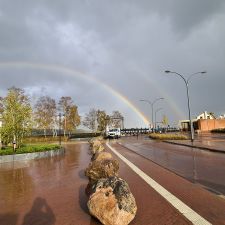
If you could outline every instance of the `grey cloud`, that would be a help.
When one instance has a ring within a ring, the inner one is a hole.
[[[191,97],[193,110],[193,115],[204,110],[214,111],[219,114],[225,109],[216,97],[224,95],[224,89],[221,85],[225,83],[224,69],[225,53],[224,39],[225,35],[224,22],[225,24],[224,1],[220,0],[213,1],[207,0],[190,1],[180,0],[156,1],[151,0],[107,1],[103,0],[93,1],[84,0],[68,1],[59,0],[51,1],[43,0],[37,1],[23,0],[15,2],[0,0],[0,62],[15,61],[27,61],[33,63],[62,66],[76,70],[84,71],[89,76],[97,79],[111,86],[129,99],[149,116],[149,108],[139,102],[140,98],[154,99],[160,96],[166,99],[157,106],[164,108],[171,121],[176,121],[186,116],[186,98],[182,81],[175,77],[169,77],[163,74],[165,69],[170,69],[187,75],[203,69],[208,71],[207,77],[194,79],[191,85]],[[42,87],[47,88],[48,93],[58,98],[61,94],[73,96],[80,105],[83,112],[89,107],[97,106],[111,110],[115,106],[124,111],[131,122],[137,120],[139,125],[141,123],[127,106],[98,84],[80,80],[75,78],[70,78],[61,73],[40,70],[36,68],[15,69],[14,67],[0,67],[0,95],[2,95],[9,86],[16,85],[25,88],[32,93],[36,92],[42,92]],[[178,115],[175,108],[179,109],[183,115]],[[211,88],[210,96],[207,95]]]

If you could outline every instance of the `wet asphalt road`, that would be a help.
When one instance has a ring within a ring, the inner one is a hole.
[[[169,144],[166,143],[148,140],[141,138],[140,137],[138,141],[135,137],[133,138],[124,138],[119,141],[124,146],[140,155],[145,157],[185,178],[195,183],[202,185],[207,189],[220,195],[221,194],[225,196],[225,154],[221,153],[208,152],[208,151],[187,147]]]

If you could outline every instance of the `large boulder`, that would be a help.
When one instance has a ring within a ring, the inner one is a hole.
[[[137,207],[134,196],[132,194],[127,183],[123,180],[117,177],[110,177],[110,178],[98,180],[92,187],[92,193],[89,198],[88,203],[87,203],[90,214],[97,218],[102,224],[107,225],[127,225],[133,220],[135,216],[137,211]]]
[[[109,152],[101,151],[103,152],[99,152],[94,155],[92,159],[94,161],[99,161],[107,159],[112,159],[113,158],[111,154]]]
[[[102,178],[107,178],[113,176],[118,176],[119,164],[119,163],[117,160],[113,159],[106,159],[104,160],[98,161],[94,161],[90,163],[88,167],[85,171],[85,175],[89,178],[90,183],[92,184],[98,180]]]
[[[103,140],[104,140],[102,136],[99,136],[97,137],[92,138],[89,140],[89,144],[92,146],[95,141],[98,141],[103,142]]]
[[[97,138],[92,138],[89,140],[90,148],[92,148],[93,144],[96,139]]]
[[[95,140],[91,146],[91,148],[90,149],[92,154],[94,154],[104,151],[104,147],[101,142],[102,141],[96,140]]]

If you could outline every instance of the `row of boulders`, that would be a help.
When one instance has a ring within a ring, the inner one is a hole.
[[[89,195],[89,199],[87,204],[90,214],[98,219],[102,224],[107,225],[126,225],[130,223],[134,218],[136,214],[137,210],[135,199],[131,192],[127,183],[122,179],[118,177],[119,167],[119,163],[115,158],[114,160],[110,153],[105,151],[102,138],[95,138],[90,141],[90,151],[92,155],[91,161],[88,167],[85,171],[85,175],[89,178],[89,183],[87,187],[87,194]]]

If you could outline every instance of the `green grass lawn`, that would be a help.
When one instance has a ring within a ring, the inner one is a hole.
[[[162,133],[164,134],[157,133],[153,133],[149,135],[150,138],[160,140],[186,140],[188,139],[187,136],[180,134],[169,134],[165,133],[167,134]]]
[[[36,152],[40,152],[54,150],[60,149],[60,146],[55,144],[36,144],[32,145],[27,145],[20,147],[22,148],[16,149],[16,150],[15,154],[32,153]],[[0,149],[0,155],[10,155],[14,154],[13,149],[12,147],[7,147],[4,149]]]

